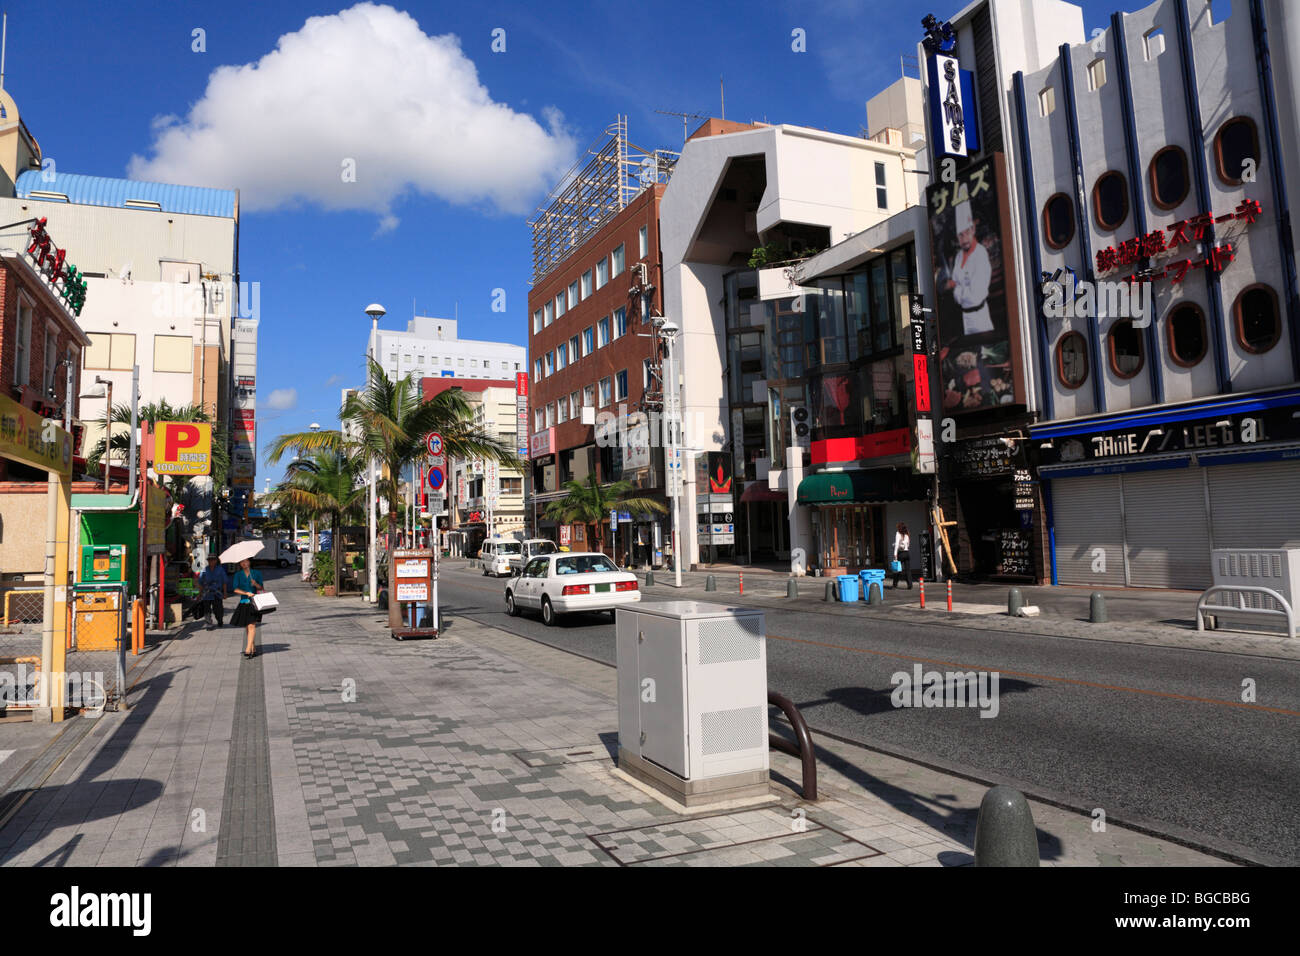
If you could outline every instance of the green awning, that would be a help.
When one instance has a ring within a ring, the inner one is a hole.
[[[828,505],[887,500],[893,498],[895,481],[891,468],[869,471],[839,472],[827,472],[810,475],[801,481],[797,490],[797,503],[808,505]]]
[[[72,509],[97,511],[104,510],[126,510],[132,508],[135,496],[128,494],[115,494],[79,493],[71,495],[70,505]]]

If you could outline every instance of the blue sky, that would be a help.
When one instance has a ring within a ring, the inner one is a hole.
[[[630,138],[639,146],[681,148],[682,122],[655,109],[719,115],[719,76],[725,84],[727,118],[793,123],[853,134],[866,122],[864,101],[899,76],[899,54],[914,52],[923,14],[951,15],[960,7],[900,2],[599,3],[497,3],[396,5],[415,19],[418,30],[379,10],[373,20],[392,27],[396,52],[373,56],[351,21],[335,19],[349,5],[293,2],[103,3],[74,0],[57,7],[28,2],[10,6],[5,84],[43,150],[61,171],[116,176],[142,170],[163,181],[242,188],[240,269],[244,280],[261,283],[258,439],[335,421],[340,387],[360,381],[369,320],[361,310],[376,299],[389,309],[382,326],[403,329],[415,303],[420,312],[450,317],[459,303],[462,336],[527,344],[526,304],[532,258],[526,220],[558,168],[597,137],[619,112],[629,115]],[[454,99],[453,115],[479,118],[482,143],[467,155],[426,116],[431,100]],[[396,62],[404,48],[422,63],[431,57],[420,35],[459,37],[459,49],[443,43],[448,76]],[[280,73],[230,70],[210,87],[213,71],[259,63],[286,34],[298,43],[279,63]],[[341,156],[356,158],[357,180],[350,189],[333,182]],[[1085,29],[1105,25],[1111,3],[1085,2]],[[275,389],[296,389],[296,405],[276,411],[265,403]],[[221,139],[216,148],[188,135],[203,126]],[[807,53],[791,51],[791,30],[806,31]],[[489,310],[496,288],[506,289],[506,313]],[[260,462],[258,487],[283,471]],[[505,53],[491,52],[495,29],[505,30]],[[339,54],[334,62],[312,52],[312,41]],[[206,52],[194,52],[193,30],[203,29]],[[321,137],[292,128],[304,116]],[[331,18],[302,33],[309,17]]]

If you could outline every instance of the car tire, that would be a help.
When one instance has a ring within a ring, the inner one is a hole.
[[[543,623],[547,626],[550,627],[555,625],[557,616],[549,597],[543,597],[541,605],[541,615]]]
[[[516,605],[512,591],[507,590],[505,597],[506,607],[507,614],[512,617],[518,617],[520,613],[520,608]]]
[[[285,559],[279,559],[278,564],[279,568],[283,569],[288,567],[288,561]]]

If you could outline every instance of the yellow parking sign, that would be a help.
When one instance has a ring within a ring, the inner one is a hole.
[[[211,448],[212,426],[206,423],[194,422],[164,422],[158,424],[155,439],[154,471],[160,475],[179,475],[192,476],[209,474],[211,467]]]

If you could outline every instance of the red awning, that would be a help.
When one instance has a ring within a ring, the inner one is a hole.
[[[745,488],[740,498],[741,502],[765,502],[788,501],[788,492],[784,490],[771,490],[765,482],[750,482]]]

